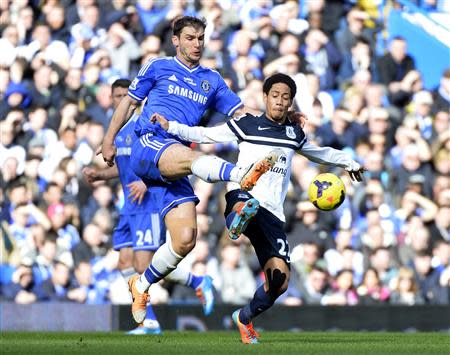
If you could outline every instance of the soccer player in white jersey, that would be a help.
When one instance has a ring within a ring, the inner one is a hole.
[[[201,127],[190,127],[174,121],[167,121],[162,115],[154,114],[151,121],[157,121],[162,128],[186,140],[201,143],[213,143],[237,141],[239,145],[238,165],[244,166],[257,155],[263,156],[276,147],[280,150],[279,157],[276,163],[269,172],[261,177],[251,193],[242,190],[238,184],[234,184],[233,189],[226,194],[227,204],[225,214],[231,238],[236,239],[243,230],[255,249],[259,262],[265,273],[265,282],[256,292],[251,302],[241,309],[234,312],[232,318],[240,331],[242,342],[250,344],[257,343],[259,336],[253,328],[252,319],[272,306],[276,299],[287,289],[290,273],[289,249],[284,229],[285,218],[283,208],[291,173],[291,160],[296,151],[314,162],[341,167],[347,170],[353,180],[361,181],[364,169],[346,153],[329,147],[318,147],[309,142],[300,126],[289,122],[287,114],[296,92],[295,82],[288,76],[283,74],[275,74],[267,79],[262,87],[267,112],[259,116],[247,115],[218,126],[209,128]]]
[[[237,166],[211,155],[204,155],[189,148],[190,143],[166,132],[157,125],[151,123],[150,118],[155,113],[163,114],[169,119],[191,126],[197,125],[206,109],[210,108],[231,116],[241,115],[246,112],[255,112],[243,105],[239,97],[230,90],[218,72],[199,65],[204,45],[204,32],[206,25],[204,21],[193,17],[185,16],[174,20],[172,42],[176,49],[176,56],[154,59],[145,64],[129,87],[128,94],[121,102],[115,111],[102,144],[102,155],[107,164],[113,166],[116,152],[114,138],[138,104],[146,99],[143,110],[135,126],[135,132],[139,138],[131,148],[131,168],[150,188],[162,205],[161,214],[172,238],[172,244],[166,243],[157,250],[147,270],[139,277],[131,277],[129,284],[133,299],[132,312],[135,321],[139,323],[145,318],[148,288],[175,269],[179,263],[195,246],[197,227],[195,204],[199,202],[186,176],[193,174],[208,182],[229,181],[239,183],[242,189],[249,190],[255,185],[260,176],[272,167],[277,157],[274,152],[267,152],[266,156],[244,168]],[[163,187],[157,190],[152,190],[153,186]]]

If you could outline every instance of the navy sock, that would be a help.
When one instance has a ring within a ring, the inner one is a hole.
[[[232,211],[231,213],[226,216],[226,225],[228,229],[229,229],[234,218],[236,214],[236,211]]]
[[[264,285],[261,285],[256,291],[253,298],[250,303],[245,306],[244,307],[239,314],[239,320],[244,324],[249,324],[253,318],[257,316],[268,309],[272,306],[274,302],[264,289]]]

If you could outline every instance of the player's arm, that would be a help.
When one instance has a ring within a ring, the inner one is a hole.
[[[139,101],[134,99],[129,96],[125,96],[121,101],[119,105],[115,111],[112,118],[108,129],[103,140],[101,151],[104,161],[110,166],[114,166],[114,160],[116,149],[114,143],[114,139],[118,132],[128,120],[132,115],[134,111],[139,105]]]
[[[158,122],[164,130],[171,134],[179,136],[182,139],[186,141],[200,143],[219,143],[237,141],[238,137],[233,133],[226,123],[215,127],[200,127],[198,126],[192,127],[173,121],[169,121],[163,116],[159,114],[154,114],[151,118],[151,122]]]
[[[111,166],[113,167],[109,167],[102,169],[98,169],[87,167],[82,170],[82,172],[86,180],[89,184],[91,184],[97,181],[101,181],[108,180],[115,178],[117,178],[119,175],[117,166]]]
[[[320,164],[337,166],[343,168],[348,171],[350,176],[352,180],[362,181],[362,174],[365,170],[358,162],[354,161],[348,153],[329,147],[321,147],[314,145],[307,141],[306,140],[302,147],[298,152],[307,158],[312,161]]]

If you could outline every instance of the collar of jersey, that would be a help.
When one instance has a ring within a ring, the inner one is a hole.
[[[264,124],[270,125],[276,127],[282,127],[292,125],[288,119],[286,119],[286,120],[283,124],[279,124],[271,120],[267,117],[265,113],[259,117],[264,120]]]
[[[186,70],[190,72],[191,73],[197,70],[200,66],[200,65],[195,66],[197,67],[191,68],[190,68],[183,63],[175,56],[174,57],[175,62],[176,62]]]

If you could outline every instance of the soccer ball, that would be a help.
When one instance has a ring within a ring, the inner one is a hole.
[[[345,199],[345,187],[341,179],[337,176],[333,174],[329,173],[318,174],[311,183],[308,190],[309,199],[318,209],[326,211],[330,211],[336,209],[342,204]]]

